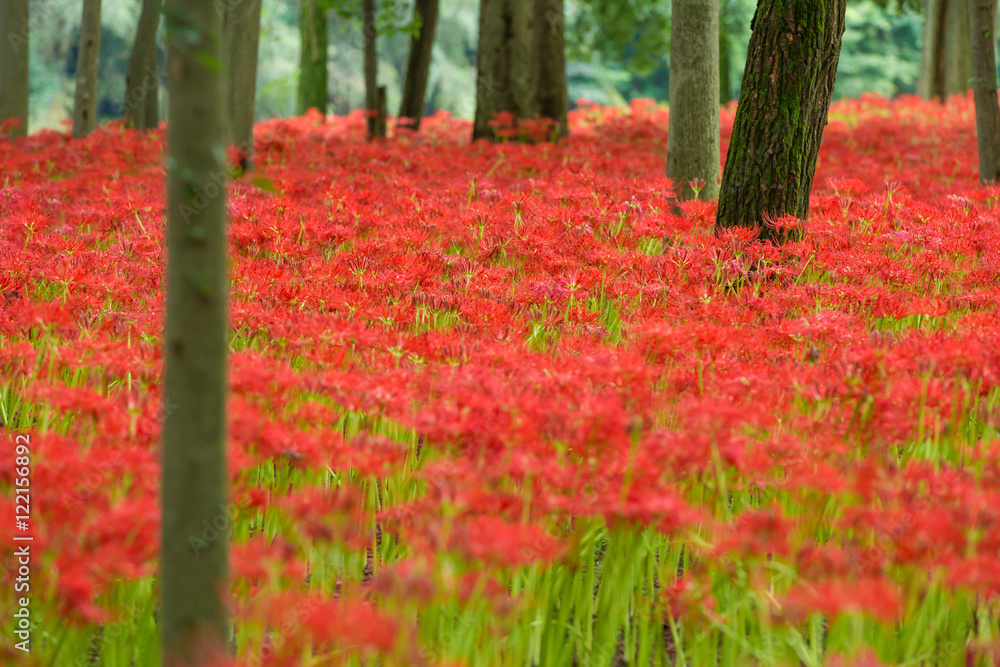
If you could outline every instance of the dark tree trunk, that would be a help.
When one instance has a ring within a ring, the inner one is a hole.
[[[387,137],[387,121],[386,90],[386,86],[378,86],[376,98],[376,117],[375,136],[382,138]]]
[[[160,79],[157,58],[157,48],[156,39],[162,0],[143,0],[142,8],[126,75],[126,92],[123,111],[126,127],[144,130],[156,128],[159,123],[159,105],[158,96]]]
[[[87,137],[97,126],[97,91],[101,29],[101,0],[84,0],[76,72],[76,84],[74,100],[73,125],[73,138]]]
[[[431,60],[438,13],[439,0],[416,0],[414,7],[414,19],[420,22],[419,33],[412,37],[399,114],[400,118],[410,119],[406,126],[418,131],[424,113],[426,89],[428,83]]]
[[[364,56],[365,104],[365,108],[367,119],[367,135],[369,140],[379,136],[377,74],[377,54],[376,45],[377,33],[375,0],[363,0]]]
[[[224,21],[226,40],[228,72],[227,99],[229,140],[239,153],[241,172],[252,171],[254,151],[253,133],[260,24],[261,0],[244,0],[227,6]]]
[[[519,119],[533,118],[539,111],[536,91],[538,74],[535,33],[535,0],[481,0],[477,65],[477,104],[472,139],[495,139],[497,134],[490,123],[499,112],[509,112]]]
[[[477,105],[472,139],[496,139],[499,133],[490,124],[500,112],[510,113],[516,121],[541,116],[556,122],[558,135],[567,133],[566,117],[568,102],[565,61],[563,0],[481,0],[479,43],[477,70]]]
[[[966,0],[926,0],[925,25],[920,76],[918,82],[918,94],[923,97],[943,100],[952,95],[968,91],[971,73],[968,6]]]
[[[568,132],[567,116],[568,110],[568,97],[565,56],[565,37],[564,0],[536,0],[536,22],[537,58],[539,70],[537,86],[538,112],[542,117],[554,120],[557,124],[556,136],[566,136]]]
[[[28,127],[29,71],[29,0],[1,0],[0,5],[0,73],[0,125],[10,120],[20,121],[18,125],[7,130],[8,135],[14,137],[26,136]]]
[[[997,95],[996,66],[994,27],[996,23],[997,0],[968,0],[971,37],[971,60],[977,132],[980,179],[981,183],[1000,181],[1000,106]]]
[[[228,568],[229,517],[227,499],[226,439],[227,279],[225,124],[223,53],[222,17],[213,4],[204,0],[166,0],[168,111],[167,251],[164,401],[160,587],[161,591],[160,626],[164,667],[190,667],[217,664],[228,654],[230,637],[227,604],[230,587]]]
[[[733,131],[722,179],[716,222],[716,232],[735,226],[762,226],[760,238],[778,242],[796,234],[771,227],[767,222],[789,214],[802,220],[807,215],[816,162],[835,82],[845,18],[846,0],[760,0],[751,27],[752,31]]]
[[[304,114],[309,108],[316,108],[325,115],[328,107],[327,56],[328,39],[326,14],[320,5],[319,0],[301,0],[300,17],[300,77],[298,91],[298,114]]]

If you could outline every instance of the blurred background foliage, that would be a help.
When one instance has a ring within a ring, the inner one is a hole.
[[[668,101],[669,79],[670,0],[566,0],[567,60],[570,100],[587,99],[606,105],[624,105],[636,97]],[[849,5],[835,97],[853,97],[868,91],[888,96],[915,92],[920,60],[923,20],[919,0],[852,0]],[[31,126],[56,128],[68,121],[71,112],[82,0],[31,0]],[[444,109],[459,117],[472,117],[475,110],[476,57],[479,3],[475,0],[442,0],[427,96],[426,113]],[[256,114],[259,119],[294,114],[299,45],[298,0],[263,0]],[[330,113],[343,114],[363,106],[362,43],[360,0],[330,0],[329,71]],[[99,116],[104,120],[120,117],[126,71],[141,0],[117,0],[104,3],[99,80]],[[379,1],[379,83],[387,86],[389,113],[397,112],[410,41],[412,0]],[[723,97],[737,99],[756,0],[721,0],[723,62],[728,61],[728,79],[723,78]],[[159,43],[164,43],[161,24]]]

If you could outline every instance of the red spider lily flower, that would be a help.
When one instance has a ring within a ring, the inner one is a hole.
[[[853,655],[849,657],[843,655],[839,653],[834,653],[829,656],[823,664],[827,667],[887,667],[887,664],[879,660],[877,654],[872,649],[861,649]]]
[[[83,561],[69,562],[64,559],[54,572],[58,574],[54,599],[58,601],[60,616],[74,623],[96,624],[110,620],[110,614],[95,604],[100,589],[94,581],[87,564]]]
[[[371,589],[380,595],[397,600],[413,601],[426,604],[432,601],[438,592],[431,578],[433,574],[431,567],[433,560],[429,563],[423,559],[415,559],[411,558],[381,568],[369,585]]]
[[[720,617],[715,613],[716,605],[715,597],[704,593],[689,577],[680,577],[671,584],[663,589],[663,596],[667,611],[674,621],[692,622],[702,619],[710,621],[720,621]]]
[[[293,582],[303,582],[306,572],[306,568],[295,548],[279,538],[272,540],[258,534],[245,543],[230,545],[230,574],[234,582],[245,581],[255,585],[273,581],[283,582],[289,586]]]
[[[275,505],[292,518],[304,536],[313,541],[342,541],[356,548],[363,548],[371,543],[371,514],[365,514],[363,500],[360,490],[352,486],[346,486],[328,491],[312,488],[293,493],[289,492]]]
[[[898,618],[901,607],[901,600],[897,587],[883,579],[870,577],[852,581],[834,580],[815,583],[802,582],[795,585],[781,600],[780,614],[791,622],[796,623],[812,613],[820,613],[834,618],[844,613],[863,613],[888,623],[895,622]]]
[[[752,510],[740,514],[733,522],[724,529],[724,536],[715,546],[715,550],[721,554],[735,552],[745,557],[769,555],[787,555],[790,550],[788,539],[792,527],[791,522],[783,517],[779,511],[767,510]]]
[[[988,599],[1000,595],[1000,565],[995,556],[995,552],[988,552],[969,559],[954,559],[952,564],[948,568],[948,584],[954,586],[963,586],[976,591]]]
[[[454,527],[451,539],[452,548],[457,549],[470,559],[479,560],[498,565],[514,567],[540,561],[551,561],[560,556],[564,546],[536,526],[510,523],[490,516],[483,516],[461,521]]]
[[[285,592],[261,594],[238,606],[234,617],[264,628],[263,645],[260,649],[250,648],[255,657],[267,656],[270,665],[299,665],[301,653],[298,647],[311,644],[318,655],[327,654],[332,660],[347,653],[378,654],[390,654],[401,635],[402,624],[390,615],[380,612],[367,602],[342,598],[332,599],[326,595]]]

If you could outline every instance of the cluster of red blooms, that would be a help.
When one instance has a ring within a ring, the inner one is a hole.
[[[835,103],[827,126],[803,240],[778,248],[755,244],[747,233],[712,234],[715,203],[692,202],[673,215],[664,168],[667,111],[643,102],[621,111],[585,105],[570,114],[570,138],[557,144],[468,143],[469,123],[440,114],[386,142],[366,143],[364,117],[274,119],[256,127],[257,173],[271,188],[237,180],[229,189],[231,255],[230,466],[238,513],[280,512],[297,536],[252,534],[232,547],[234,577],[262,588],[276,571],[287,587],[265,610],[240,607],[236,613],[256,617],[298,611],[302,642],[340,641],[382,651],[409,635],[408,622],[364,602],[374,589],[414,601],[483,589],[482,583],[416,574],[447,552],[492,571],[564,558],[568,524],[589,518],[701,538],[698,563],[779,560],[799,573],[799,581],[780,601],[783,618],[860,609],[890,621],[899,618],[907,591],[933,580],[993,599],[1000,593],[1000,397],[999,187],[977,186],[971,100],[935,103],[873,99]],[[158,441],[165,400],[160,387],[165,273],[163,137],[110,128],[84,146],[55,131],[0,145],[0,381],[41,419],[73,417],[33,436],[37,551],[49,560],[39,579],[64,616],[95,623],[113,613],[94,602],[117,581],[151,576],[158,550]],[[261,488],[251,472],[270,458],[297,468],[383,478],[405,472],[422,490],[413,500],[384,500],[377,527],[411,554],[361,586],[362,572],[348,573],[337,600],[307,594],[308,545],[335,541],[363,554],[377,526],[360,486]],[[373,432],[347,438],[335,425],[348,409],[407,428],[421,440],[421,463],[413,462],[413,447]],[[699,585],[696,566],[683,582],[664,582],[668,594]],[[723,156],[735,113],[723,108]],[[12,480],[13,457],[1,458],[0,482]],[[14,543],[0,521],[0,551]],[[14,516],[12,498],[4,497],[0,514]],[[794,502],[795,512],[773,501],[777,493]]]

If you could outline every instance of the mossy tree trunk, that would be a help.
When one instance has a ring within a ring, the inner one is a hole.
[[[718,197],[718,181],[720,168],[719,91],[719,8],[717,0],[672,0],[670,78],[669,89],[670,109],[667,156],[667,175],[673,184],[677,196],[681,201],[699,197],[704,201]],[[701,182],[696,194],[692,181]]]
[[[536,17],[535,0],[480,0],[479,46],[477,58],[477,103],[472,139],[495,139],[497,134],[490,123],[499,112],[509,112],[519,119],[534,118],[539,110],[537,94],[538,70],[536,56]]]
[[[846,0],[759,0],[753,21],[745,72],[721,185],[716,224],[717,231],[736,226],[761,226],[761,238],[778,243],[791,235],[766,223],[789,214],[803,220],[807,215],[816,162],[835,82],[845,18]]]
[[[481,0],[477,78],[477,103],[472,139],[495,139],[499,135],[490,124],[500,112],[511,113],[515,121],[540,116],[555,121],[557,134],[565,135],[567,131],[566,117],[568,106],[567,82],[565,63],[565,33],[563,0]]]
[[[1000,106],[997,95],[995,40],[994,28],[996,24],[997,0],[968,0],[968,10],[970,19],[972,80],[975,104],[980,180],[982,184],[1000,181]]]
[[[493,139],[497,135],[489,123],[500,111],[509,111],[519,118],[532,118],[538,111],[535,96],[535,69],[533,61],[535,17],[533,0],[481,0],[479,7],[479,49],[476,60],[476,116],[472,131],[472,139]]]
[[[927,0],[925,6],[925,23],[920,75],[918,81],[918,94],[926,99],[935,98],[943,100],[952,95],[968,91],[971,74],[969,20],[967,0]]]
[[[159,123],[159,70],[156,39],[159,22],[162,0],[143,0],[139,21],[126,75],[126,92],[123,111],[126,127],[144,130],[156,128]]]
[[[327,58],[328,41],[326,8],[321,0],[300,0],[300,76],[298,90],[298,113],[303,114],[310,108],[316,108],[325,115],[328,107],[328,91]]]
[[[402,95],[399,117],[410,119],[406,125],[415,131],[419,129],[424,110],[426,90],[428,81],[439,8],[439,0],[416,0],[414,7],[414,20],[420,24],[419,32],[412,37]]]
[[[87,137],[97,126],[97,90],[101,33],[101,0],[84,0],[76,72],[76,81],[73,117],[73,137],[78,138]]]
[[[10,120],[20,121],[18,125],[7,130],[8,135],[14,137],[26,136],[28,128],[29,98],[29,0],[1,0],[0,5],[0,73],[0,125]]]
[[[230,634],[226,602],[230,588],[227,560],[229,524],[226,463],[227,313],[228,294],[226,217],[225,112],[222,17],[212,3],[201,0],[166,0],[168,112],[167,253],[163,450],[161,562],[160,583],[162,597],[160,623],[164,667],[187,667],[214,664],[228,652]]]
[[[258,49],[260,29],[261,0],[243,0],[228,4],[224,16],[224,31],[226,40],[228,129],[230,144],[235,146],[239,155],[241,171],[253,170],[254,145],[253,132],[255,113],[255,98],[258,58]]]

